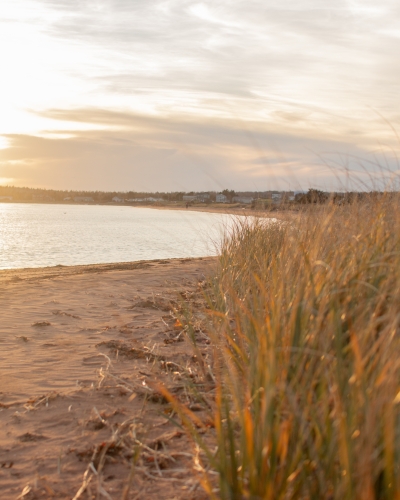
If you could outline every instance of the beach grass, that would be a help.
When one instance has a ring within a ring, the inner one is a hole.
[[[237,220],[223,242],[217,271],[207,291],[209,335],[213,346],[212,363],[207,367],[208,377],[216,385],[208,401],[213,422],[212,440],[206,445],[194,415],[174,404],[200,451],[196,468],[202,475],[202,483],[211,498],[234,499],[400,499],[400,209],[398,196],[386,194],[343,206],[328,204],[316,207],[305,207],[296,219],[271,223],[270,219]],[[189,333],[191,319],[186,317]],[[196,345],[193,331],[190,336]]]

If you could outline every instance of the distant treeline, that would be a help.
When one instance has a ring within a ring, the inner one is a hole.
[[[12,197],[13,201],[54,201],[58,202],[72,200],[76,197],[85,198],[83,197],[92,198],[94,202],[100,202],[102,203],[111,202],[114,197],[118,197],[122,199],[149,198],[147,197],[161,198],[172,201],[180,201],[185,193],[183,192],[136,192],[132,191],[124,192],[111,191],[113,192],[94,191],[60,190],[34,188],[7,186],[0,186],[0,197]]]
[[[125,192],[115,191],[106,192],[100,191],[60,190],[9,186],[0,186],[0,201],[17,201],[24,202],[58,202],[89,201],[95,203],[106,203],[114,201],[154,201],[177,202],[182,201],[184,195],[200,195],[205,193],[191,191],[187,192],[180,191],[172,192],[147,192],[129,191]],[[306,192],[256,191],[236,192],[232,190],[225,189],[218,192],[225,194],[228,201],[232,202],[235,196],[240,196],[253,198],[253,205],[257,207],[257,201],[273,199],[276,203],[321,204],[331,202],[339,204],[343,204],[380,197],[384,194],[378,191],[366,192],[326,192],[315,189],[310,189]],[[205,200],[213,203],[216,199],[217,191],[209,191]]]
[[[55,202],[74,201],[75,198],[91,198],[93,202],[102,203],[112,202],[114,197],[123,200],[144,200],[152,198],[157,200],[174,201],[182,201],[184,195],[196,195],[205,194],[204,192],[195,191],[185,192],[181,191],[169,192],[151,192],[129,191],[124,192],[118,191],[112,191],[108,192],[102,191],[60,190],[9,186],[0,186],[0,197],[12,197],[12,201],[34,201]],[[230,201],[235,196],[244,196],[256,198],[267,198],[272,193],[276,193],[279,191],[248,191],[236,192],[232,190],[225,189],[217,192],[225,194]],[[213,203],[216,199],[217,191],[208,191],[206,194],[208,195],[207,200]]]
[[[356,202],[377,200],[384,196],[398,196],[399,192],[383,192],[379,191],[361,192],[326,192],[315,189],[310,189],[305,193],[299,193],[295,195],[295,202],[301,204],[323,204],[327,203],[342,204],[351,204]]]

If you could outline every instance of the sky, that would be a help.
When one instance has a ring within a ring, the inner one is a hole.
[[[396,0],[279,0],[224,0],[202,1],[178,0],[14,0],[0,3],[0,184],[63,189],[135,191],[167,191],[305,189],[312,187],[324,189],[361,189],[397,178],[400,173],[398,159],[400,155],[400,63],[400,2]]]

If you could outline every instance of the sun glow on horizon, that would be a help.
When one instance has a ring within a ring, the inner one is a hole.
[[[9,147],[9,140],[5,137],[0,135],[0,149],[5,149]]]

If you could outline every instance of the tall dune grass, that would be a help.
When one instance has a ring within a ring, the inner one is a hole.
[[[218,272],[209,293],[212,334],[215,350],[212,371],[216,386],[213,415],[215,427],[216,451],[213,456],[208,448],[209,469],[215,471],[204,483],[211,497],[227,499],[400,499],[400,208],[398,199],[392,194],[380,198],[340,207],[330,205],[304,211],[294,220],[272,224],[266,218],[237,222],[222,246]]]

